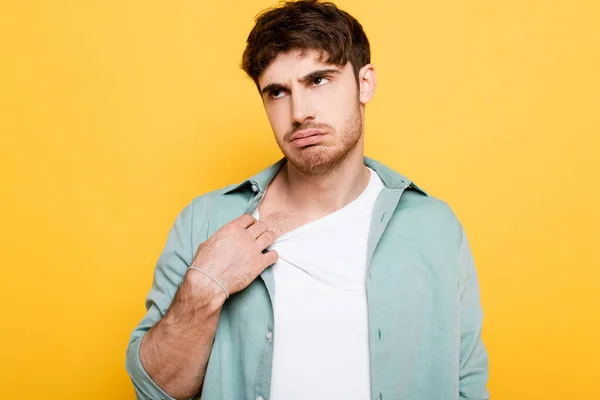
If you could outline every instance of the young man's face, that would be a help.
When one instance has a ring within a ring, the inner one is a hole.
[[[318,53],[309,50],[305,54],[296,51],[280,54],[265,70],[259,78],[259,86],[266,111],[277,142],[288,161],[301,172],[311,175],[323,175],[334,169],[362,142],[363,120],[363,105],[370,100],[374,91],[374,71],[370,65],[363,67],[359,76],[361,88],[360,96],[352,65],[348,63],[342,67],[329,64],[318,61]],[[365,73],[367,77],[366,92],[364,78]],[[372,80],[372,87],[368,84]]]

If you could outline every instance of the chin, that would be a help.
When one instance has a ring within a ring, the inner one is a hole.
[[[285,151],[284,154],[289,163],[296,169],[304,174],[316,176],[326,175],[336,169],[347,156],[349,152],[342,149],[333,149],[320,145],[313,145],[291,151]]]

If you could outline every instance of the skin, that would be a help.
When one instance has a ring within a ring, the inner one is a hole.
[[[319,53],[313,51],[281,53],[265,70],[258,81],[265,109],[278,145],[288,161],[271,183],[258,209],[262,219],[279,235],[338,210],[360,195],[368,183],[370,175],[363,162],[364,150],[364,118],[365,106],[373,97],[376,85],[375,69],[370,63],[360,69],[357,81],[351,64],[336,66],[319,61]],[[312,129],[322,130],[324,134],[317,143],[305,145],[293,142],[294,135]]]
[[[275,251],[261,252],[274,243],[277,236],[342,208],[360,195],[368,183],[370,175],[363,162],[364,146],[364,108],[374,95],[376,83],[375,70],[369,63],[360,69],[357,83],[351,64],[337,66],[322,62],[314,51],[280,53],[259,77],[259,86],[265,109],[277,142],[288,161],[271,183],[259,208],[262,221],[256,221],[252,216],[245,214],[225,225],[198,247],[191,266],[205,271],[224,285],[231,294],[245,289],[264,269],[276,262],[278,256]],[[163,390],[176,399],[189,399],[201,390],[219,318],[226,296],[222,289],[201,272],[189,269],[184,277],[165,316],[143,336],[140,351],[140,359],[145,370]],[[297,135],[319,132],[319,136],[293,140]]]

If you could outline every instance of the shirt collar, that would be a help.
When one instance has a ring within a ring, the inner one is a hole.
[[[420,188],[409,179],[383,164],[375,160],[368,157],[364,157],[364,165],[376,171],[388,189],[405,189],[407,188],[419,191],[422,195],[428,196],[427,192]],[[264,192],[267,186],[274,178],[281,168],[287,161],[285,157],[243,182],[242,182],[231,189],[224,192],[225,195],[240,190],[249,189],[255,192]]]

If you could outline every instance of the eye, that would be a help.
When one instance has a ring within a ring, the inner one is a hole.
[[[283,90],[274,90],[269,93],[269,94],[271,98],[276,99],[283,97],[284,93],[285,94]]]
[[[329,79],[324,77],[317,77],[313,79],[313,82],[314,86],[321,86],[329,82]]]

